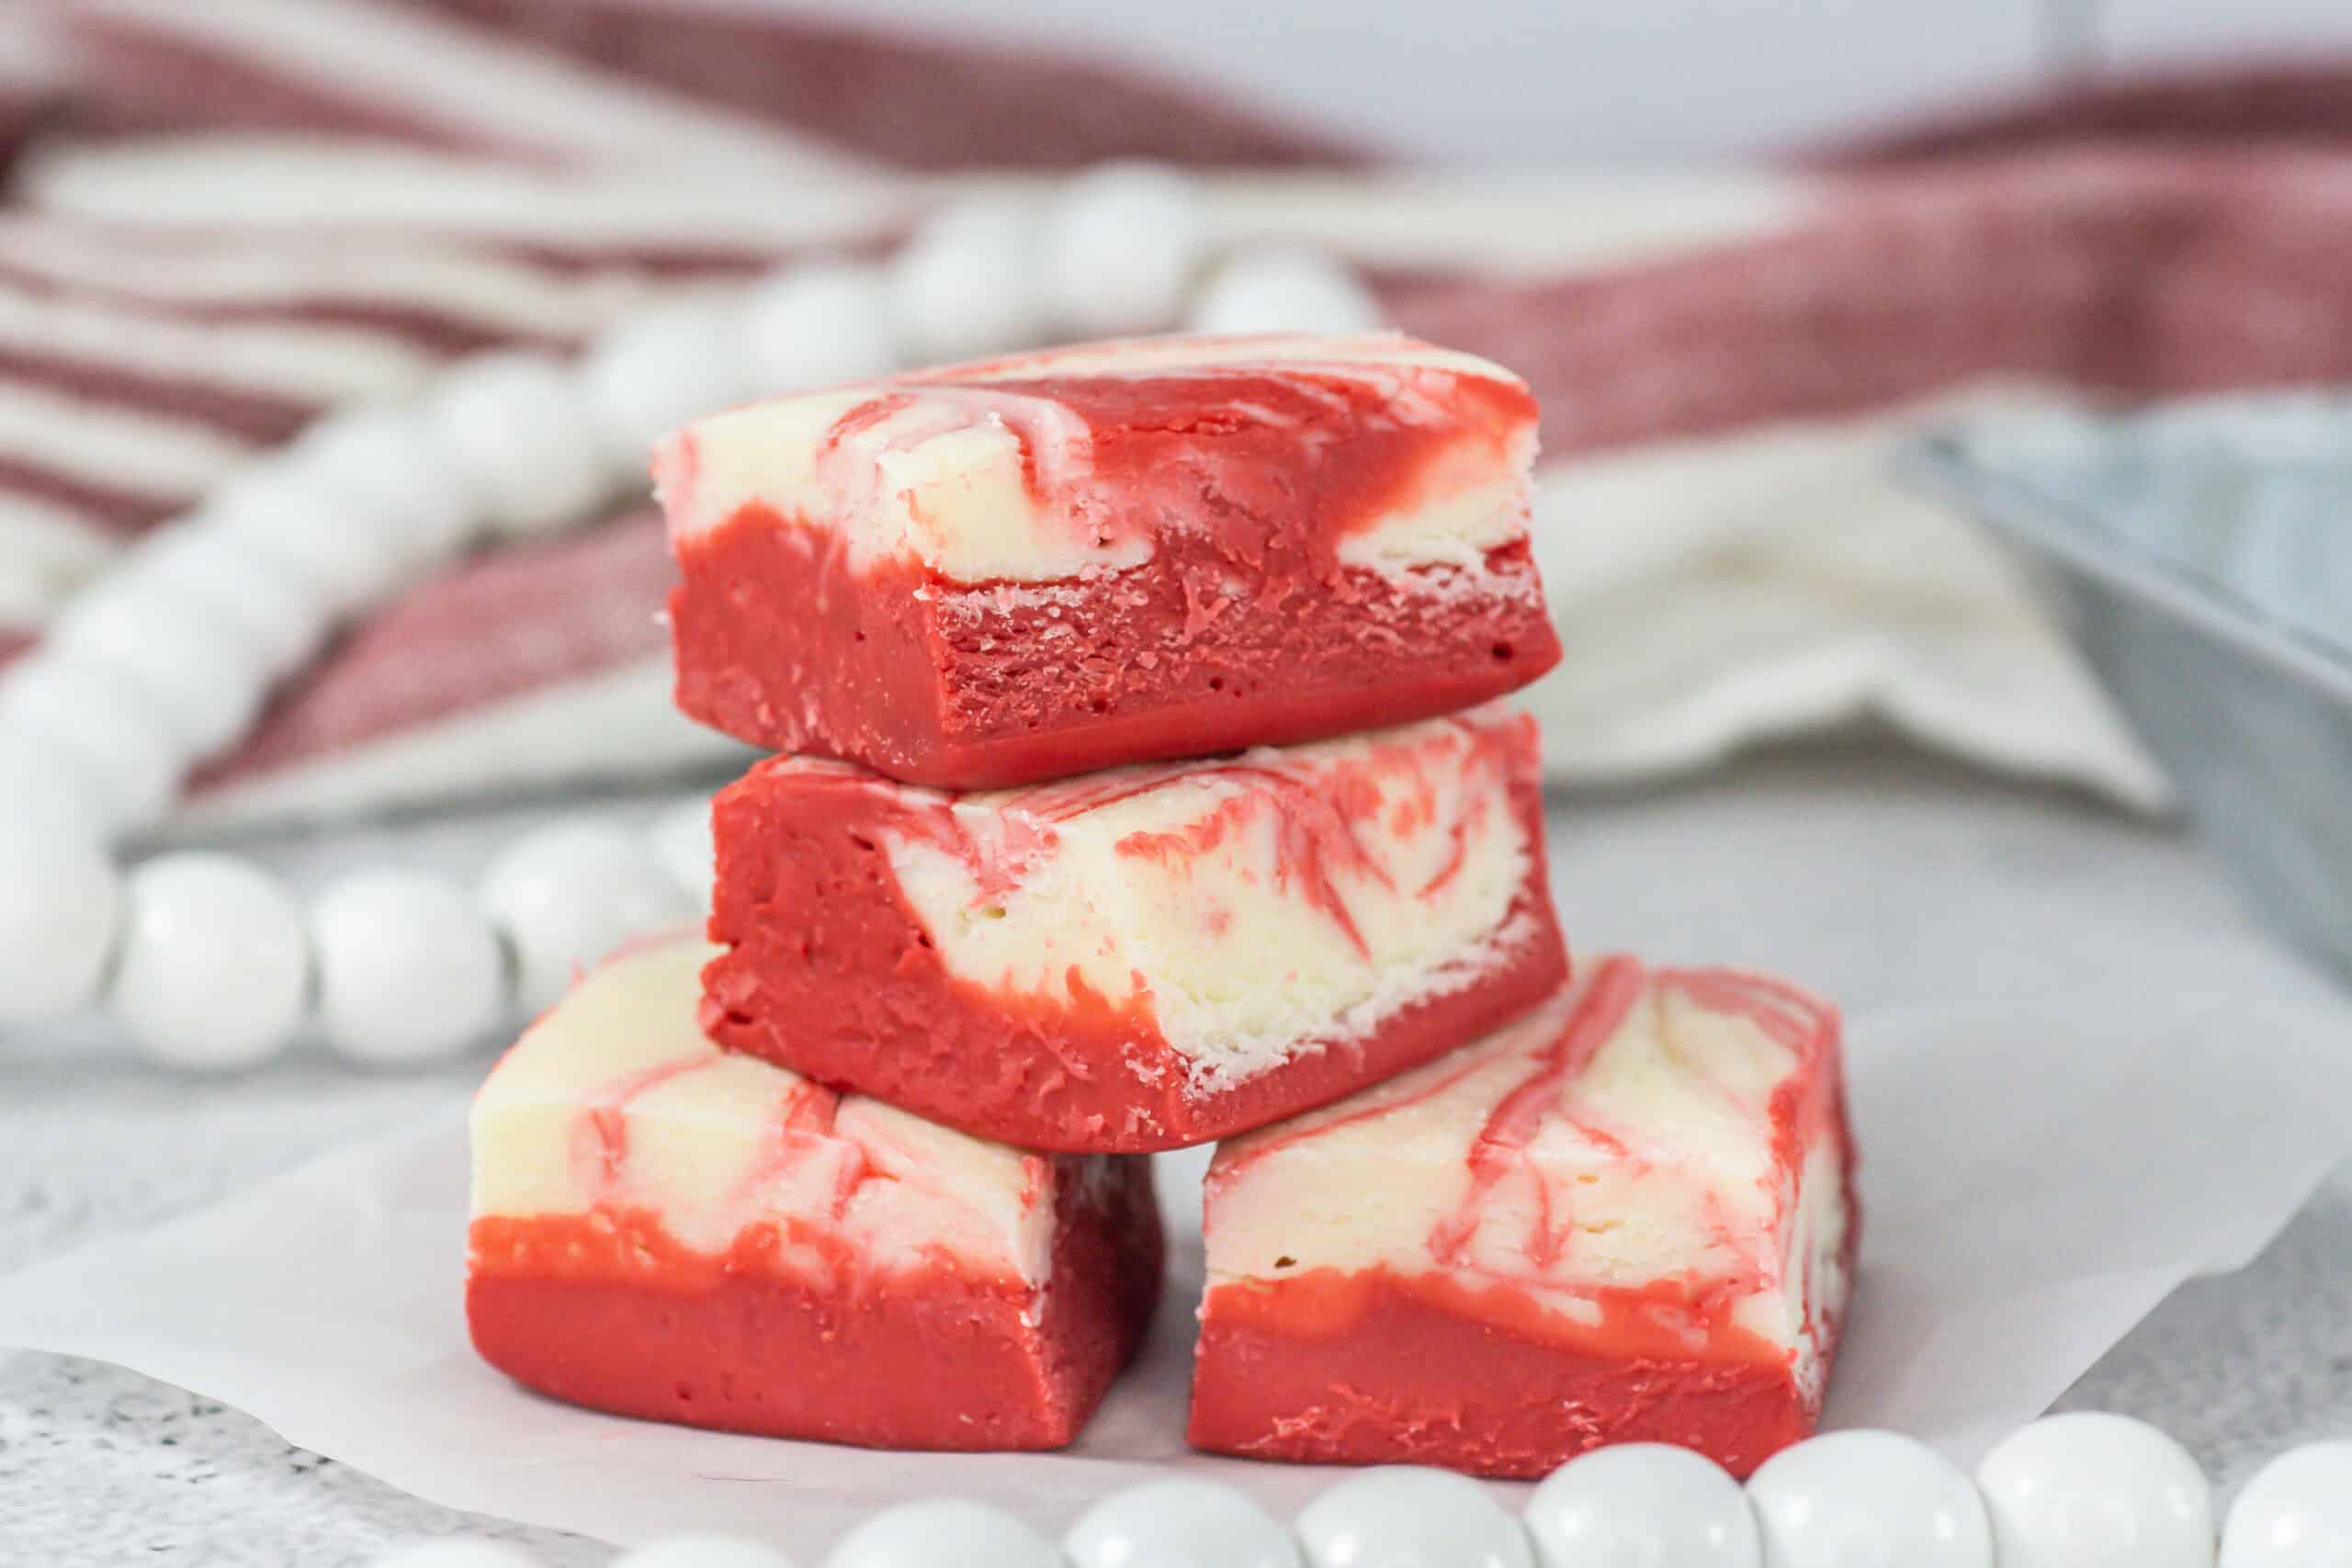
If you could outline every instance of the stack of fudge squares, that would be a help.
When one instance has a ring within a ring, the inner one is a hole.
[[[715,886],[707,933],[644,941],[594,969],[505,1056],[477,1100],[469,1317],[480,1353],[527,1386],[601,1410],[739,1431],[906,1449],[1030,1449],[1069,1444],[1138,1346],[1160,1293],[1165,1247],[1149,1155],[1213,1141],[1190,1441],[1266,1460],[1427,1462],[1492,1476],[1534,1476],[1607,1441],[1683,1443],[1742,1474],[1813,1427],[1846,1307],[1857,1233],[1836,1012],[1796,988],[1747,973],[1568,956],[1549,894],[1536,726],[1498,701],[1560,659],[1528,539],[1537,409],[1520,379],[1482,359],[1388,336],[1136,340],[939,370],[725,412],[667,438],[653,463],[683,576],[671,605],[683,709],[774,750],[714,801]]]

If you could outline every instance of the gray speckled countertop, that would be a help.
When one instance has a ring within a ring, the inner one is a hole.
[[[1857,1011],[1900,993],[1905,965],[1932,935],[1883,917],[1887,884],[1845,886],[1817,858],[1865,823],[1916,847],[1902,884],[1982,863],[2018,881],[2020,916],[1998,935],[2032,984],[2037,953],[2115,897],[2158,900],[2185,924],[2236,919],[2230,895],[2195,848],[2168,833],[1907,756],[1856,751],[1771,757],[1692,784],[1563,804],[1555,819],[1555,880],[1578,937],[1669,950],[1697,943],[1729,959],[1774,963],[1844,995]],[[69,1359],[0,1351],[0,1568],[162,1562],[343,1568],[415,1536],[471,1530],[514,1539],[561,1568],[605,1562],[612,1553],[597,1543],[446,1511],[285,1442],[242,1413],[118,1368]],[[305,1055],[243,1080],[190,1082],[141,1069],[111,1040],[61,1037],[0,1045],[0,1273],[107,1232],[168,1220],[361,1132],[379,1130],[462,1097],[483,1069],[481,1059],[421,1077],[363,1076]],[[2352,1167],[2339,1172],[2253,1268],[2179,1292],[2077,1385],[2065,1404],[2137,1413],[2165,1427],[2196,1450],[2226,1491],[2284,1446],[2352,1432]],[[468,866],[513,829],[516,813],[271,848],[299,879],[391,850],[418,862]],[[1719,836],[1725,886],[1653,887],[1627,845],[1666,830]],[[1737,893],[1748,879],[1772,886],[1776,919],[1760,927]]]

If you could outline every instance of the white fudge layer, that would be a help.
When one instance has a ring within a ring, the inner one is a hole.
[[[656,485],[680,541],[701,534],[759,502],[787,525],[817,527],[837,536],[854,570],[899,560],[959,583],[1047,581],[1138,566],[1154,557],[1160,525],[1095,471],[1095,434],[1083,412],[1055,396],[1055,381],[1179,378],[1204,430],[1185,463],[1204,486],[1214,484],[1220,459],[1217,428],[1245,423],[1295,430],[1303,457],[1349,427],[1419,427],[1446,434],[1393,511],[1352,522],[1335,547],[1341,561],[1393,574],[1431,565],[1476,565],[1488,550],[1525,537],[1535,439],[1533,402],[1501,430],[1464,399],[1471,383],[1525,391],[1518,378],[1492,363],[1392,334],[1359,337],[1168,338],[1081,346],[763,402],[707,418],[663,440],[655,455]],[[1310,422],[1252,400],[1270,379],[1307,395],[1318,412]],[[1334,389],[1371,389],[1371,402]]]
[[[1836,1088],[1840,1069],[1835,1013],[1786,987],[1722,971],[1649,971],[1629,958],[1585,964],[1577,981],[1522,1020],[1453,1055],[1338,1103],[1222,1145],[1209,1179],[1205,1223],[1209,1284],[1278,1280],[1315,1269],[1447,1276],[1468,1286],[1513,1285],[1573,1325],[1599,1327],[1604,1301],[1661,1283],[1731,1292],[1731,1324],[1789,1353],[1800,1386],[1818,1390],[1826,1326],[1847,1295],[1842,1264],[1849,1214]],[[1704,1354],[1707,1335],[1690,1325],[1691,1353]]]
[[[1466,715],[1218,761],[1125,769],[1035,787],[949,798],[807,761],[890,800],[879,838],[905,899],[951,974],[1013,1001],[1139,1008],[1186,1065],[1194,1089],[1219,1089],[1279,1066],[1309,1045],[1365,1035],[1405,1005],[1470,985],[1533,935],[1512,912],[1536,852],[1510,800],[1511,772],[1532,774],[1533,732],[1521,717],[1492,705]]]
[[[718,951],[698,938],[678,935],[628,950],[589,974],[512,1047],[478,1094],[472,1111],[473,1217],[526,1218],[634,1211],[653,1215],[672,1238],[695,1252],[722,1254],[745,1232],[765,1225],[831,1245],[795,1242],[780,1248],[779,1269],[829,1279],[840,1247],[879,1274],[949,1258],[972,1276],[1045,1282],[1055,1235],[1057,1179],[1088,1179],[1079,1162],[1058,1162],[955,1133],[865,1097],[840,1096],[775,1065],[719,1051],[696,1028],[700,969]]]

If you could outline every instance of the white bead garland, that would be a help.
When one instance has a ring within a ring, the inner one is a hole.
[[[758,396],[765,396],[880,378],[897,367],[889,291],[878,269],[862,265],[815,264],[780,273],[754,287],[743,303],[743,336],[749,385]]]
[[[2231,1507],[2218,1553],[2220,1568],[2352,1568],[2352,1439],[2308,1445],[2273,1460],[2252,1478]]]
[[[552,1004],[580,974],[632,937],[682,925],[698,912],[647,843],[606,822],[581,818],[559,821],[526,834],[503,852],[483,875],[480,895],[482,908],[505,936],[514,954],[517,997],[525,1010],[536,1013]]]
[[[303,1019],[311,957],[299,906],[277,881],[243,859],[212,853],[175,853],[150,860],[128,877],[120,955],[107,995],[113,1016],[153,1060],[190,1070],[234,1070],[256,1065],[288,1045]]]
[[[1062,186],[1045,219],[1042,251],[1044,288],[1064,329],[1078,337],[1123,337],[1153,332],[1181,319],[1187,291],[1205,256],[1208,226],[1196,183],[1174,170],[1146,164],[1118,163],[1092,170]]]
[[[1567,1462],[1539,1485],[1524,1511],[1541,1568],[1637,1568],[1647,1563],[1673,1568],[1760,1568],[1763,1549],[1752,1509],[1739,1483],[1713,1461],[1688,1449],[1657,1444],[1631,1444],[1599,1449]]]
[[[1300,1551],[1293,1535],[1260,1505],[1230,1487],[1189,1477],[1174,1476],[1114,1492],[1085,1511],[1064,1536],[1063,1551],[1072,1568],[1300,1568]]]
[[[629,483],[643,484],[654,441],[680,424],[726,407],[750,394],[731,313],[721,299],[693,298],[667,302],[627,318],[595,343],[579,367],[582,384],[610,471]]]
[[[5,723],[5,702],[0,700],[0,820],[45,832],[71,836],[93,844],[104,843],[113,828],[111,813],[99,798],[101,783],[95,775],[85,775],[79,764],[40,738],[13,729]]]
[[[1055,1547],[1024,1522],[997,1507],[961,1499],[937,1498],[896,1506],[869,1518],[844,1537],[825,1560],[825,1568],[935,1568],[951,1563],[956,1568],[1064,1568]]]
[[[90,662],[36,649],[0,675],[0,728],[42,743],[89,795],[109,831],[136,830],[160,820],[168,808],[188,762],[182,744],[153,705],[121,677]]]
[[[1048,314],[1038,280],[1042,239],[1037,216],[1026,203],[1008,198],[982,197],[952,204],[925,222],[888,265],[888,281],[897,338],[918,363],[962,360],[1036,346],[1045,338]]]
[[[46,1021],[92,1001],[112,951],[121,899],[120,881],[111,861],[92,840],[47,829],[12,816],[0,819],[0,1027]]]
[[[490,527],[503,538],[532,538],[566,527],[594,508],[610,491],[611,474],[580,378],[550,356],[523,352],[503,352],[470,359],[448,374],[427,400],[424,418],[453,466],[483,499]]]
[[[1329,1488],[1299,1513],[1295,1525],[1307,1568],[1357,1568],[1375,1562],[1383,1568],[1533,1568],[1533,1552],[1525,1527],[1503,1509],[1483,1483],[1448,1471],[1409,1466],[1382,1466],[1363,1470]]]
[[[260,709],[270,678],[268,667],[230,623],[164,583],[132,573],[106,580],[75,600],[45,639],[45,654],[101,664],[135,688],[173,731],[189,756],[208,756],[243,733]]]
[[[267,460],[243,472],[209,498],[194,515],[198,525],[239,541],[267,558],[303,587],[328,623],[338,621],[379,599],[401,581],[406,568],[395,539],[311,475],[280,461]]]
[[[1373,330],[1381,323],[1377,302],[1352,273],[1317,253],[1296,248],[1272,248],[1240,254],[1227,260],[1213,274],[1193,303],[1188,329],[1201,333],[1352,333]]]
[[[504,958],[497,938],[468,892],[445,878],[411,869],[386,869],[357,873],[331,886],[313,908],[310,922],[318,976],[319,1014],[327,1043],[340,1055],[374,1066],[424,1065],[447,1059],[486,1041],[509,1012]]]
[[[232,626],[260,662],[266,680],[273,681],[300,668],[323,643],[328,628],[328,615],[305,587],[284,567],[264,552],[220,530],[195,525],[185,520],[164,526],[139,544],[120,574],[184,597],[213,612]],[[85,592],[95,593],[103,582]]]
[[[844,1538],[824,1562],[831,1568],[1474,1568],[1540,1562],[1543,1568],[1719,1568],[1761,1561],[1838,1564],[1845,1568],[1929,1568],[1951,1562],[1995,1562],[1991,1533],[1966,1528],[1977,1495],[1965,1476],[1910,1438],[1866,1430],[1819,1437],[1782,1451],[1750,1481],[1769,1530],[1742,1530],[1738,1485],[1703,1456],[1654,1444],[1605,1448],[1569,1461],[1538,1487],[1529,1506],[1534,1551],[1483,1484],[1444,1471],[1393,1465],[1349,1472],[1299,1513],[1294,1538],[1235,1488],[1176,1474],[1111,1494],[1080,1515],[1058,1553],[1022,1520],[987,1505],[947,1497],[905,1504],[876,1514]],[[2281,1456],[2254,1477],[2232,1508],[2219,1568],[2342,1568],[2352,1562],[2352,1440],[2312,1444]],[[2177,1455],[2131,1431],[2128,1418],[2062,1416],[2033,1424],[1994,1450],[2016,1462],[1990,1466],[2003,1492],[2098,1497],[2127,1470],[2126,1495],[2182,1482]],[[790,1568],[775,1550],[741,1538],[695,1533],[656,1540],[623,1555],[613,1568]],[[379,1560],[376,1568],[526,1568],[529,1558],[498,1542],[448,1540],[415,1545]],[[2095,1568],[2110,1561],[2165,1568],[2168,1556],[2111,1558],[2101,1540],[2078,1535],[2079,1556],[1999,1555],[1999,1568]]]
[[[2115,1415],[2082,1411],[2044,1418],[2012,1434],[1982,1461],[1975,1476],[1989,1514],[2000,1568],[2214,1568],[2215,1531],[2210,1484],[2195,1461],[2175,1440],[2148,1424]]]
[[[1969,1478],[1928,1447],[1898,1433],[1866,1429],[1838,1432],[1801,1442],[1767,1461],[1749,1480],[1747,1490],[1760,1526],[1766,1568],[1994,1568],[1994,1550],[1984,1506]]]
[[[403,572],[414,574],[455,556],[475,536],[487,515],[458,464],[425,420],[407,407],[375,405],[332,413],[305,432],[283,458],[340,502],[354,525],[370,526],[388,539]]]

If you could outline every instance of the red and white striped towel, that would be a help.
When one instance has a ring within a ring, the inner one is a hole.
[[[957,180],[1022,178],[1126,154],[1200,166],[1222,237],[1306,239],[1355,261],[1405,328],[1499,358],[1528,374],[1546,405],[1542,542],[1572,657],[1539,696],[1562,773],[1610,776],[1699,761],[1749,736],[1877,708],[1926,736],[2003,764],[2079,778],[2143,802],[2162,787],[1996,558],[1882,472],[1888,443],[1937,409],[2339,378],[2352,370],[2352,73],[2284,73],[2076,95],[1788,171],[1700,178],[1449,180],[1374,171],[1345,147],[1124,70],[795,19],[633,0],[85,0],[0,12],[0,639],[21,647],[75,581],[329,405],[409,391],[453,355],[515,342],[567,349],[657,290],[744,276],[806,252],[880,249]],[[255,735],[198,778],[199,810],[333,812],[582,773],[673,767],[717,748],[667,711],[656,605],[669,570],[651,522],[639,514],[572,538],[465,563],[356,632],[277,701]]]

